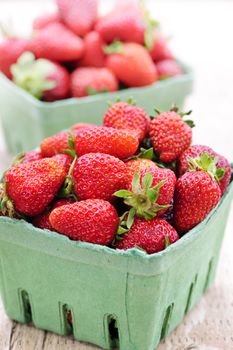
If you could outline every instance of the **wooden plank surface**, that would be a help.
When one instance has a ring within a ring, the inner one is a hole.
[[[196,75],[196,84],[194,94],[187,100],[187,108],[194,108],[194,117],[197,127],[194,133],[194,143],[208,144],[221,153],[225,154],[229,159],[233,160],[233,105],[232,101],[233,81],[233,53],[230,49],[231,35],[233,31],[232,15],[233,11],[233,2],[225,0],[219,1],[170,1],[159,0],[147,2],[152,11],[161,21],[168,34],[172,33],[174,39],[171,44],[179,57],[193,65]],[[233,350],[233,256],[232,252],[233,240],[233,210],[231,210],[230,219],[227,227],[215,285],[203,297],[200,302],[186,317],[183,323],[159,346],[158,350]],[[31,326],[20,325],[9,320],[5,314],[3,306],[0,300],[0,350],[93,350],[98,348],[36,329]],[[1,1],[0,6],[0,19],[6,19],[7,13],[16,17],[17,23],[23,26],[22,16],[26,10],[27,18],[33,13],[37,13],[38,9],[42,10],[51,6],[45,1],[30,2],[24,1]],[[10,162],[10,158],[6,151],[0,127],[0,171],[3,171]],[[109,2],[103,2],[103,7],[109,6]]]

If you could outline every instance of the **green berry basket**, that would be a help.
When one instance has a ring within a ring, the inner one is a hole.
[[[188,311],[195,305],[206,290],[213,282],[233,192],[232,182],[219,204],[207,217],[204,221],[164,251],[151,255],[136,249],[125,251],[113,250],[107,247],[72,241],[65,236],[36,228],[23,220],[19,221],[5,217],[0,217],[0,289],[7,314],[12,319],[22,323],[33,323],[36,327],[64,335],[72,333],[75,339],[95,344],[105,349],[111,349],[117,346],[122,350],[154,350],[161,340],[181,322]],[[73,327],[67,321],[67,315],[71,311]]]
[[[181,76],[168,79],[143,88],[131,88],[119,91],[115,93],[103,93],[98,95],[81,98],[71,98],[66,100],[54,102],[41,102],[20,88],[19,88],[2,74],[0,72],[0,115],[7,145],[10,152],[14,154],[34,148],[40,143],[42,139],[58,132],[64,129],[68,129],[74,124],[78,122],[101,124],[103,116],[107,108],[107,101],[111,100],[114,101],[117,97],[125,99],[133,96],[139,106],[143,108],[150,114],[154,113],[155,107],[161,110],[166,110],[170,108],[173,103],[182,107],[186,96],[192,91],[193,81],[193,73],[189,67],[182,65],[185,73]]]

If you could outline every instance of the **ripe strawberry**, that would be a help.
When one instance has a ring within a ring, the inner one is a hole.
[[[98,1],[96,0],[56,0],[60,15],[63,21],[76,35],[83,36],[89,32],[93,27],[97,17],[97,13]]]
[[[56,231],[65,235],[74,240],[84,241],[86,242],[103,245],[108,245],[113,239],[117,231],[119,219],[116,210],[109,202],[99,199],[89,199],[87,200],[78,202],[60,207],[53,210],[49,219],[52,226]]]
[[[208,214],[218,203],[221,197],[221,191],[219,186],[216,181],[214,181],[208,173],[204,171],[194,171],[186,173],[179,178],[176,184],[175,194],[174,199],[174,224],[179,233],[185,233],[191,229],[203,220]]]
[[[12,65],[11,70],[15,84],[27,91],[35,97],[47,101],[52,101],[66,98],[69,96],[70,82],[69,74],[65,68],[59,64],[45,59],[38,59],[36,60],[34,55],[30,52],[26,52],[19,58],[16,64]]]
[[[161,61],[156,64],[157,69],[160,81],[166,79],[170,77],[173,77],[181,75],[183,73],[181,68],[179,64],[174,60],[168,59]]]
[[[105,66],[105,58],[104,49],[103,51],[104,44],[103,40],[98,32],[94,31],[92,31],[87,34],[84,38],[84,54],[80,62],[79,61],[79,66],[94,67],[100,68]]]
[[[116,44],[114,43],[110,48],[110,46],[105,49],[105,52],[109,55],[106,60],[106,65],[109,69],[113,71],[117,78],[127,86],[131,87],[144,86],[149,85],[153,83],[158,80],[158,76],[156,68],[149,54],[146,49],[142,46],[138,44],[134,43]]]
[[[99,93],[103,92],[114,91],[118,90],[118,83],[116,78],[110,70],[106,68],[82,67],[76,69],[71,75],[71,90],[72,96],[77,97],[82,97]]]
[[[127,183],[131,184],[133,180],[135,173],[137,173],[141,174],[141,173],[146,171],[149,172],[151,168],[152,169],[157,167],[156,163],[149,159],[137,158],[139,159],[132,159],[126,162],[127,174]]]
[[[68,145],[69,137],[70,137],[68,132],[64,131],[65,132],[61,132],[49,137],[43,140],[40,145],[41,153],[43,157],[51,157],[57,154],[62,153],[65,149],[69,149],[69,143]]]
[[[12,76],[10,69],[11,65],[15,63],[20,56],[26,51],[28,50],[29,41],[25,39],[12,38],[8,38],[3,40],[0,44],[0,71],[2,71],[10,80]]]
[[[86,129],[90,129],[94,127],[96,127],[96,125],[95,124],[85,123],[77,123],[73,125],[70,130],[74,135],[77,135],[81,130]]]
[[[118,130],[113,128],[103,127],[97,127],[90,129],[85,129],[76,136],[75,141],[75,149],[78,155],[81,156],[87,153],[95,153],[97,152],[109,154],[121,159],[125,159],[133,155],[137,151],[139,143],[137,138],[128,131],[124,130]]]
[[[146,135],[149,129],[149,125],[150,121],[145,111],[139,107],[130,104],[122,101],[113,104],[107,111],[104,116],[103,122],[104,126],[111,127],[118,129],[127,129],[134,132],[134,134],[138,137],[139,141],[142,141]]]
[[[150,131],[149,131],[152,144],[155,151],[158,154],[161,161],[167,163],[174,161],[190,146],[192,139],[192,130],[190,126],[183,121],[181,115],[174,111],[169,111],[160,114],[151,121],[150,126]]]
[[[156,32],[155,34],[153,47],[150,50],[150,54],[154,62],[158,63],[159,61],[168,60],[173,60],[174,58],[174,57],[167,45],[167,41],[165,39],[160,33]]]
[[[136,247],[139,247],[144,250],[149,254],[156,253],[165,249],[169,245],[175,242],[179,239],[178,233],[176,231],[169,223],[162,219],[158,218],[154,218],[150,220],[146,220],[138,218],[135,218],[133,224],[131,228],[124,236],[122,240],[117,240],[116,248],[125,250]]]
[[[73,161],[73,157],[67,154],[57,154],[55,155],[50,158],[55,159],[61,164],[59,165],[63,166],[65,169],[67,175],[69,171],[72,163]]]
[[[44,28],[48,25],[52,23],[55,23],[60,22],[60,17],[58,12],[54,12],[56,13],[49,13],[41,15],[35,18],[33,22],[33,30],[40,30]]]
[[[65,168],[58,159],[47,158],[25,164],[21,164],[11,168],[7,171],[4,177],[4,181],[6,184],[6,189],[4,202],[6,203],[6,208],[10,202],[12,206],[14,205],[15,210],[21,214],[29,216],[34,216],[42,213],[55,197],[63,182],[67,173]]]
[[[156,216],[160,216],[164,214],[164,213],[171,204],[173,197],[175,187],[176,179],[174,172],[169,169],[162,169],[157,167],[153,168],[151,166],[150,170],[146,169],[134,174],[133,181],[128,181],[125,186],[126,190],[121,190],[114,193],[115,196],[122,198],[124,198],[124,203],[130,207],[134,208],[134,211],[137,216],[142,217],[146,219],[150,219]]]
[[[15,166],[22,163],[27,163],[38,160],[42,159],[43,157],[41,153],[41,152],[35,150],[31,150],[25,153],[21,153],[17,155],[14,159],[12,163],[12,166]]]
[[[72,175],[74,183],[74,191],[78,198],[82,200],[85,199],[91,199],[95,198],[97,199],[112,200],[113,193],[121,188],[124,188],[125,182],[125,177],[126,167],[124,163],[117,158],[107,154],[97,153],[90,153],[80,157],[76,162]]]
[[[49,220],[49,217],[53,209],[60,207],[64,205],[74,203],[75,201],[75,200],[71,198],[68,198],[64,199],[59,199],[54,202],[51,208],[47,208],[43,213],[36,216],[32,218],[32,224],[37,227],[43,229],[47,229],[53,231],[55,231],[54,230]]]
[[[139,7],[131,4],[125,3],[127,4],[121,4],[116,7],[109,13],[98,20],[95,29],[101,36],[105,42],[110,43],[115,40],[119,40],[127,42],[135,42],[142,45],[144,44],[144,35],[146,28],[146,23],[143,17],[142,11],[140,11]]]
[[[217,161],[216,165],[217,169],[221,168],[225,168],[225,173],[221,179],[219,179],[219,184],[222,194],[225,192],[228,185],[230,181],[231,175],[231,166],[227,159],[221,155],[217,153],[211,148],[207,146],[201,145],[192,145],[184,152],[182,154],[179,160],[178,168],[178,172],[180,176],[181,175],[188,171],[189,171],[189,164],[188,160],[191,158],[197,159],[201,157],[203,153],[207,153],[210,157],[215,157]]]
[[[32,39],[29,46],[29,50],[35,54],[37,58],[45,58],[54,61],[67,61],[78,60],[83,55],[84,49],[83,40],[77,36],[68,29],[61,23],[51,23],[44,28],[37,32],[35,36]]]

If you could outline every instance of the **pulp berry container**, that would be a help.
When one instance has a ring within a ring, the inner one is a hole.
[[[75,339],[95,344],[105,349],[111,349],[118,345],[121,350],[154,350],[161,340],[181,322],[186,314],[197,302],[213,281],[230,206],[230,202],[233,192],[233,182],[216,208],[209,214],[205,220],[164,251],[151,255],[135,249],[127,251],[113,250],[107,247],[72,241],[66,237],[53,232],[36,228],[29,223],[0,216],[0,285],[3,300],[7,314],[11,319],[24,323],[32,322],[36,327],[64,335],[73,333]],[[72,327],[67,320],[67,314],[72,315]]]
[[[92,96],[81,98],[72,98],[61,101],[51,102],[41,102],[17,86],[0,73],[0,113],[6,141],[9,151],[14,154],[34,148],[40,143],[42,139],[58,132],[64,129],[68,129],[74,124],[78,122],[84,122],[97,124],[101,124],[103,116],[107,108],[107,101],[113,101],[118,97],[125,99],[133,96],[139,106],[143,108],[150,114],[154,113],[154,108],[165,110],[169,109],[174,102],[180,108],[183,104],[186,96],[191,92],[193,83],[193,75],[189,67],[183,66],[184,74],[181,76],[168,79],[143,88],[131,88],[118,91],[114,93],[104,93]]]

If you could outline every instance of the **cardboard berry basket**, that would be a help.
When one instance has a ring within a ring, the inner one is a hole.
[[[161,340],[181,322],[186,314],[197,302],[205,291],[213,282],[233,192],[232,182],[217,207],[207,216],[205,220],[164,251],[151,255],[136,249],[126,251],[114,250],[107,247],[72,241],[62,235],[33,227],[30,223],[0,216],[0,289],[7,314],[12,319],[22,323],[32,322],[36,327],[64,335],[73,334],[75,339],[95,344],[105,349],[111,349],[118,345],[121,350],[154,350]],[[72,320],[73,328],[67,321],[67,313]]]
[[[55,102],[41,102],[20,88],[19,88],[2,74],[0,72],[0,113],[6,141],[9,151],[14,154],[31,149],[37,146],[42,139],[58,132],[63,129],[67,129],[77,122],[83,122],[101,124],[103,116],[107,108],[107,101],[111,100],[113,101],[118,97],[125,99],[133,96],[139,106],[143,108],[150,114],[154,113],[154,108],[165,110],[169,109],[173,103],[181,107],[183,104],[186,96],[192,91],[193,79],[193,75],[190,68],[182,65],[185,73],[181,76],[168,79],[143,88],[131,88],[111,93],[104,93],[92,96],[81,98],[72,98]]]

